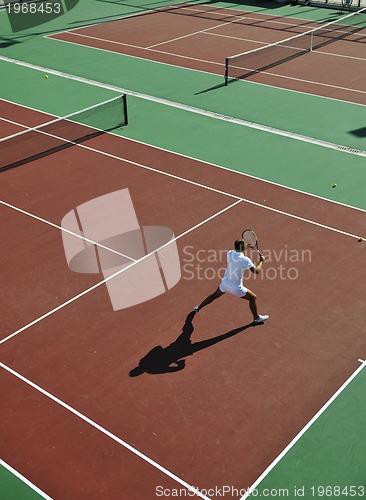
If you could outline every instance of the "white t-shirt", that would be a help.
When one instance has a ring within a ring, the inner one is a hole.
[[[227,267],[223,279],[227,282],[229,282],[231,286],[236,287],[242,287],[242,280],[245,270],[255,266],[249,257],[245,256],[242,252],[238,252],[234,250],[229,250],[227,254]]]

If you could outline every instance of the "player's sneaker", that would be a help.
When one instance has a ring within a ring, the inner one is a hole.
[[[254,321],[255,325],[256,324],[262,323],[269,319],[269,315],[259,315]]]

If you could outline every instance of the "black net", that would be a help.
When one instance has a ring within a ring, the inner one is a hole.
[[[366,8],[359,11],[348,15],[338,20],[302,34],[289,38],[285,40],[240,54],[226,58],[225,79],[225,84],[228,84],[229,79],[241,79],[246,78],[254,74],[268,69],[305,54],[313,50],[324,46],[329,43],[346,38],[358,33],[366,28]],[[356,40],[366,44],[366,36]]]
[[[61,118],[52,121],[42,125],[0,140],[1,153],[0,158],[0,171],[10,169],[65,149],[126,125],[128,125],[126,99],[124,95]]]

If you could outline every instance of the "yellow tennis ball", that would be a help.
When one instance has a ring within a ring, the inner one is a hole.
[[[337,184],[335,182],[332,186],[333,188],[337,187]]]
[[[45,75],[44,78],[47,79],[48,79],[48,75]]]

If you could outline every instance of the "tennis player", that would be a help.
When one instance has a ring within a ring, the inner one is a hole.
[[[255,266],[251,259],[244,254],[245,251],[248,247],[242,239],[234,241],[234,250],[229,250],[227,254],[227,267],[221,283],[215,292],[210,295],[198,306],[194,307],[194,311],[198,312],[204,307],[223,295],[229,293],[238,297],[249,301],[249,307],[253,315],[254,324],[264,323],[270,317],[267,315],[259,315],[257,310],[256,295],[250,290],[243,285],[243,278],[245,270],[248,269],[255,274],[259,273],[265,258],[260,254],[258,263]]]

